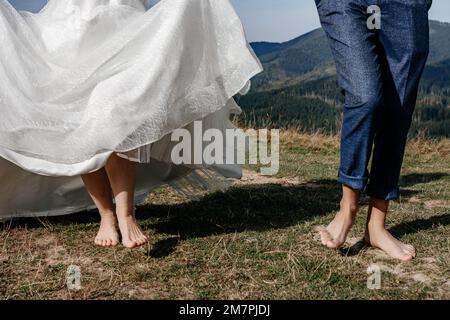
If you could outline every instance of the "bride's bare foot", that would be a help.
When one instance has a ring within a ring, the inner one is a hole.
[[[122,236],[122,243],[125,247],[129,248],[133,248],[141,246],[148,242],[148,238],[147,238],[138,224],[134,215],[118,215],[119,228]]]
[[[388,201],[376,199],[371,199],[371,204],[369,208],[368,221],[366,229],[365,240],[367,244],[380,249],[390,256],[390,257],[404,261],[412,260],[416,255],[416,249],[411,245],[402,243],[390,234],[385,227],[385,222],[389,204]]]
[[[341,200],[341,209],[336,215],[332,222],[325,228],[320,231],[321,241],[323,245],[329,248],[336,249],[341,247],[345,242],[349,232],[355,220],[356,215],[358,210],[356,206],[352,205],[348,205]]]
[[[97,235],[94,240],[95,244],[99,246],[106,247],[116,246],[119,242],[119,237],[118,233],[116,229],[117,225],[117,221],[114,212],[110,212],[106,213],[101,213],[101,221],[99,230]]]

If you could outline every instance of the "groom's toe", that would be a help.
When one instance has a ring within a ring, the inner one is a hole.
[[[326,243],[326,246],[331,249],[338,249],[342,244],[334,240],[331,240]]]

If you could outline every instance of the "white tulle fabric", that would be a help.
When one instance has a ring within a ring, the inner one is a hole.
[[[232,97],[246,86],[251,77],[263,69],[246,41],[242,25],[229,0],[162,0],[148,10],[140,0],[51,0],[39,13],[18,12],[5,0],[0,1],[0,180],[9,182],[0,187],[0,217],[58,214],[74,212],[92,205],[83,189],[79,175],[102,168],[113,151],[140,163],[137,196],[143,194],[163,181],[187,174],[187,170],[171,165],[169,156],[172,145],[167,135],[175,129],[183,127],[192,129],[193,120],[202,119],[203,129],[216,128],[223,130],[230,128],[229,115],[240,111]],[[212,166],[225,176],[239,177],[240,166]]]

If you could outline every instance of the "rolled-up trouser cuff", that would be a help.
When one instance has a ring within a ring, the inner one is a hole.
[[[355,190],[364,190],[367,184],[368,180],[368,178],[364,177],[354,177],[346,175],[340,171],[339,173],[338,182],[347,186]]]
[[[369,184],[367,187],[366,193],[371,197],[378,199],[385,200],[395,200],[399,199],[400,195],[400,193],[399,188],[395,188],[394,190],[381,190],[376,188],[376,187]]]

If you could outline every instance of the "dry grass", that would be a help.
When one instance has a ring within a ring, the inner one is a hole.
[[[418,138],[409,143],[402,180],[402,200],[393,204],[389,222],[390,229],[397,237],[416,246],[418,250],[418,259],[407,264],[391,260],[378,250],[358,251],[354,245],[361,237],[364,227],[365,200],[348,242],[348,250],[337,252],[323,249],[317,238],[316,226],[327,223],[335,213],[340,193],[336,178],[339,143],[336,137],[303,134],[295,131],[283,131],[281,135],[281,171],[276,177],[262,177],[252,171],[247,171],[243,180],[226,192],[207,195],[196,201],[190,201],[168,188],[159,189],[149,196],[149,204],[138,209],[138,217],[145,230],[150,234],[152,241],[146,247],[136,250],[97,248],[91,244],[99,224],[95,212],[45,219],[26,219],[4,224],[0,231],[0,297],[4,299],[293,299],[450,299],[450,189],[449,140],[429,141]],[[380,290],[369,290],[366,285],[368,275],[366,269],[375,263],[382,269],[382,285]],[[81,291],[68,290],[66,283],[67,268],[72,264],[81,267]]]
[[[433,155],[437,155],[446,157],[450,157],[450,139],[439,139],[431,140],[423,135],[418,135],[418,136],[410,140],[407,149],[408,154],[413,155],[426,155],[424,154]]]
[[[313,150],[335,150],[339,148],[339,137],[337,136],[318,133],[311,134],[299,132],[298,130],[292,129],[287,130],[280,131],[280,141],[286,146],[301,146]]]

